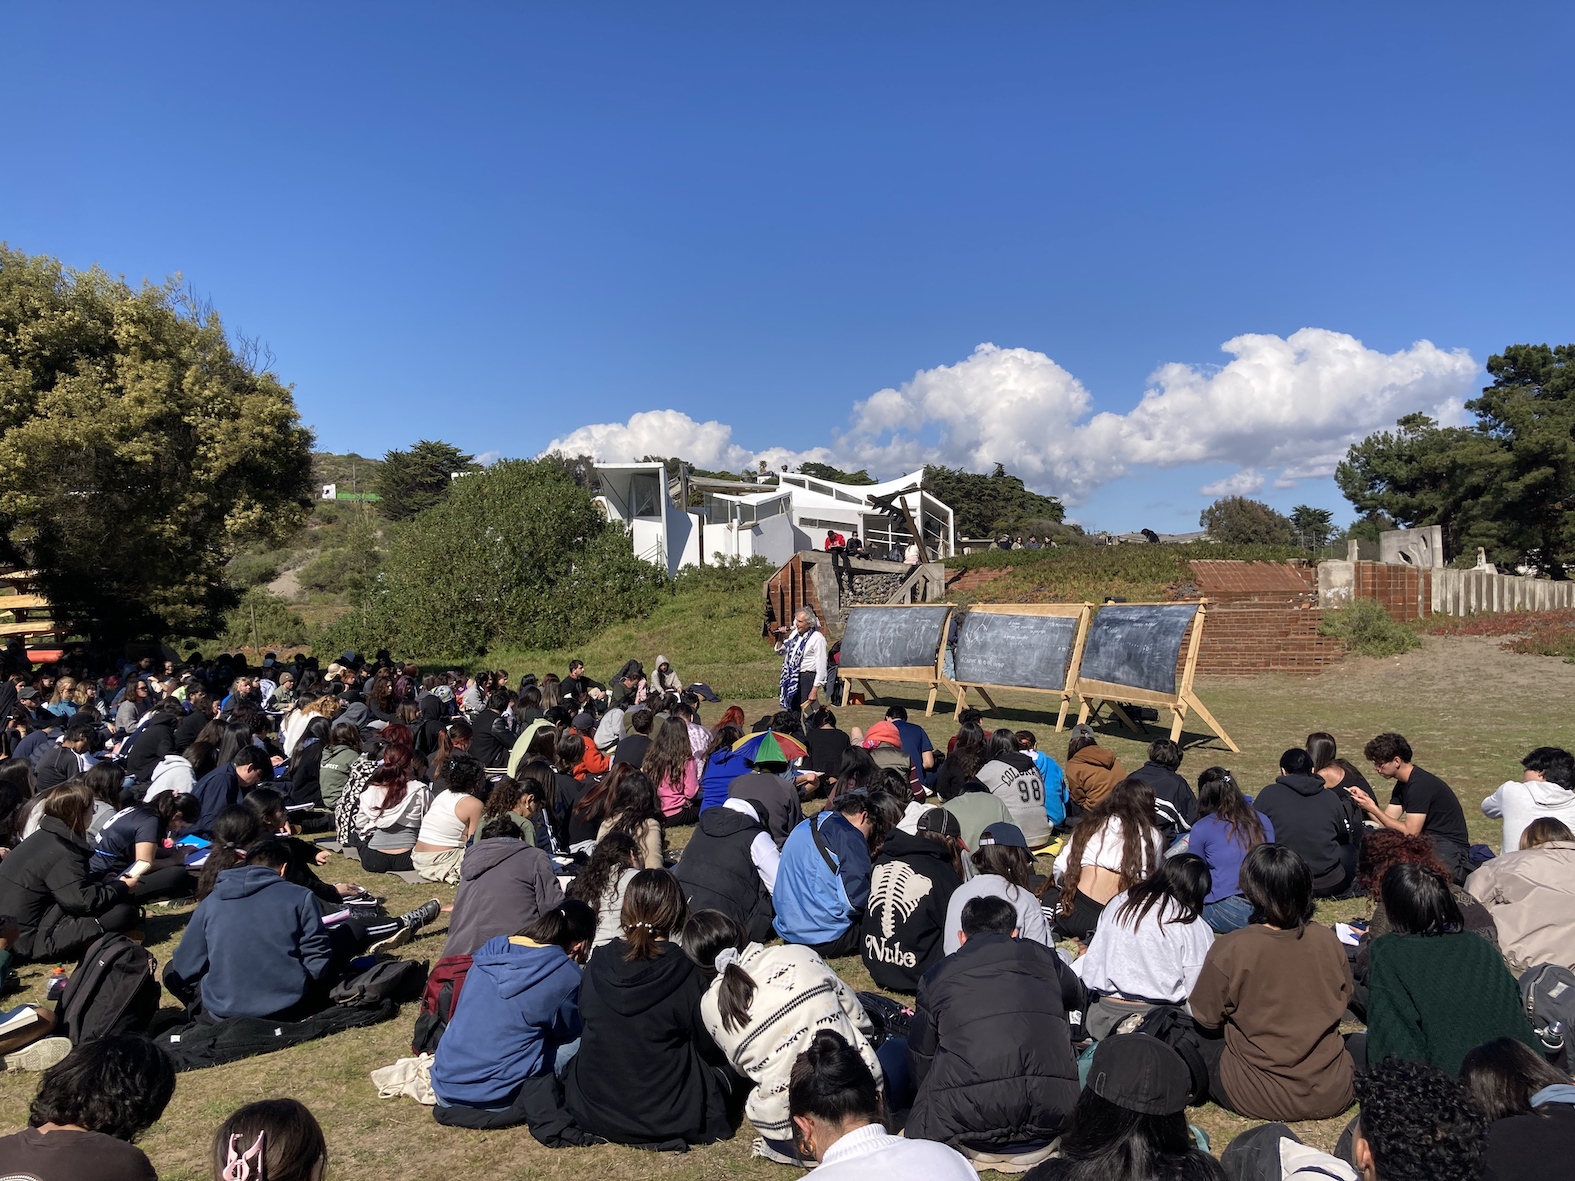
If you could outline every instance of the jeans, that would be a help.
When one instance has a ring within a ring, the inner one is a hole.
[[[1243,895],[1237,894],[1222,899],[1217,902],[1204,904],[1202,917],[1216,934],[1223,934],[1246,927],[1250,923],[1253,906]]]
[[[881,1066],[884,1077],[886,1096],[889,1110],[893,1112],[904,1111],[911,1107],[914,1096],[908,1061],[908,1038],[899,1036],[886,1039],[876,1050],[876,1056]]]

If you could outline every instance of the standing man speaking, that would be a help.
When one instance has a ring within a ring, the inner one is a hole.
[[[795,613],[793,629],[779,628],[774,631],[779,638],[774,649],[783,655],[784,661],[780,684],[780,704],[786,709],[802,709],[817,700],[819,690],[825,686],[828,674],[828,657],[826,641],[813,611],[806,606]]]

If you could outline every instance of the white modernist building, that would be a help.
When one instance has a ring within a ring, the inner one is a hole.
[[[759,555],[780,566],[796,552],[822,548],[828,528],[846,536],[855,533],[882,557],[894,550],[899,561],[912,538],[905,519],[888,511],[879,501],[904,506],[922,530],[929,558],[951,556],[956,551],[952,509],[921,488],[922,471],[876,485],[835,484],[794,473],[782,473],[777,485],[752,485],[715,480],[692,481],[686,476],[671,478],[659,462],[598,465],[602,504],[609,518],[626,524],[636,556],[664,565],[671,574],[683,566]],[[704,493],[704,506],[698,510],[686,507],[691,485]]]

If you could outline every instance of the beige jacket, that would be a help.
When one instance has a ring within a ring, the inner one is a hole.
[[[1498,931],[1499,947],[1516,976],[1538,964],[1556,964],[1575,971],[1575,842],[1555,842],[1533,849],[1511,852],[1486,863],[1467,878],[1466,890],[1490,912]]]

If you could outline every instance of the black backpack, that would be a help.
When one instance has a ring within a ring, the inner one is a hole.
[[[332,986],[329,993],[330,999],[339,1005],[361,1008],[379,1008],[386,1000],[398,1003],[420,998],[427,980],[428,963],[390,958],[382,961]]]
[[[146,1033],[158,1011],[160,996],[156,959],[137,943],[122,934],[104,934],[88,948],[69,979],[56,1007],[57,1030],[75,1045],[100,1037]]]
[[[1575,973],[1560,965],[1542,964],[1528,969],[1518,981],[1526,1015],[1544,1048],[1543,1052],[1548,1061],[1561,1070],[1568,1070],[1570,1039],[1575,1036]]]

